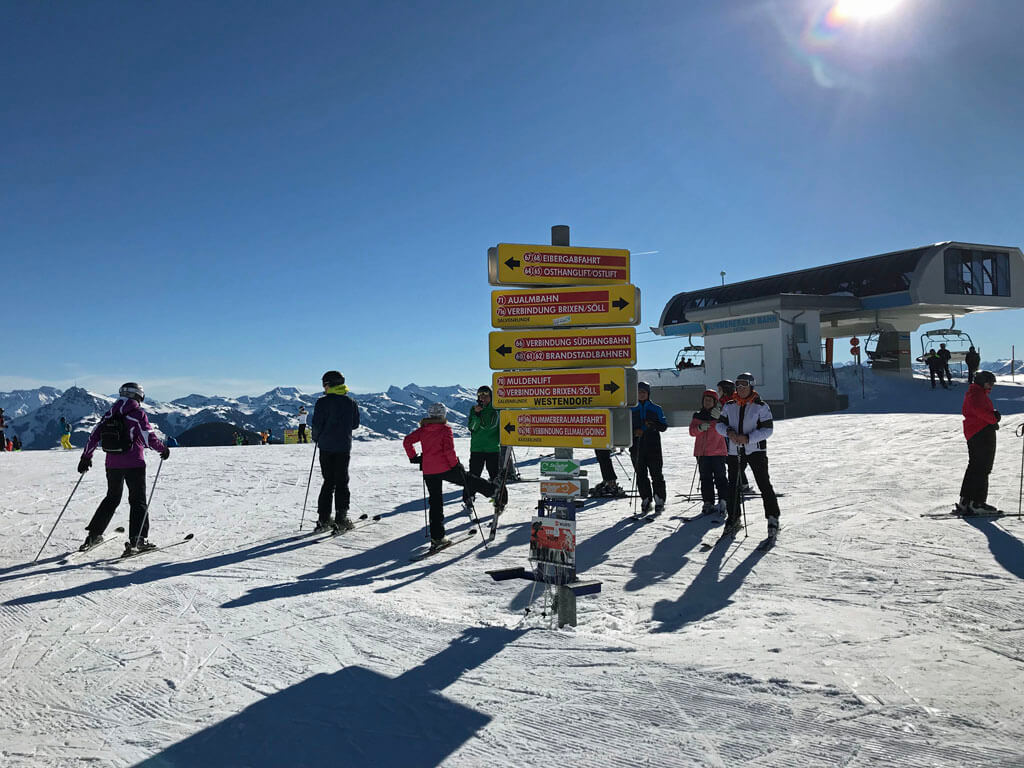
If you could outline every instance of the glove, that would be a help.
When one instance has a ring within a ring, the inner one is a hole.
[[[721,414],[721,407],[716,405],[715,407],[711,409],[710,413],[713,418],[718,419]]]
[[[83,474],[91,469],[92,461],[91,456],[90,458],[84,457],[79,460],[78,466],[78,473]]]
[[[159,454],[162,460],[166,460],[169,459],[170,453],[169,448],[164,447],[166,448]]]
[[[422,456],[416,455],[409,458],[410,463],[416,465],[422,465]]]
[[[997,423],[1001,420],[1001,414],[998,410],[994,410],[994,413]]]
[[[707,422],[703,422],[698,426],[698,430],[702,432],[705,432],[709,430],[710,426],[711,425]]]

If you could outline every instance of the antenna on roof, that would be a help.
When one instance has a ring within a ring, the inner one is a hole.
[[[726,273],[725,271],[721,271],[720,273],[721,277],[721,283],[724,287],[725,281],[725,277]]]

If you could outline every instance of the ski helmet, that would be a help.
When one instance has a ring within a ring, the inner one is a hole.
[[[490,386],[486,385],[481,385],[477,391],[477,395],[485,394],[490,397],[494,397]]]
[[[723,379],[718,382],[717,385],[722,391],[723,395],[730,396],[735,392],[735,385],[733,381],[728,379]]]
[[[644,381],[640,381],[637,385],[638,390],[646,391],[649,395],[651,390],[651,386],[648,382]]]
[[[145,397],[143,387],[139,384],[135,382],[127,382],[119,388],[119,397],[134,399],[139,402],[143,402]]]
[[[330,387],[342,385],[345,383],[345,377],[339,371],[331,370],[324,373],[322,377],[322,384],[325,386]]]
[[[987,370],[979,370],[974,375],[973,382],[980,386],[984,386],[987,383],[994,386],[996,382],[995,375],[991,372]]]
[[[752,374],[748,372],[744,372],[736,376],[735,379],[736,384],[738,385],[742,382],[746,382],[748,386],[753,387],[755,384],[755,380]]]
[[[431,404],[428,408],[428,417],[435,418],[446,418],[446,414],[447,410],[445,404],[438,402]]]
[[[707,397],[711,397],[716,404],[718,401],[718,394],[715,390],[707,389],[702,393],[701,402],[702,407],[703,405],[703,399]]]

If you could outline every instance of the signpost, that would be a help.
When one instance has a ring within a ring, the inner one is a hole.
[[[499,372],[492,375],[492,387],[495,409],[552,407],[567,408],[592,407],[630,407],[636,404],[637,373],[633,368],[588,368],[586,369],[550,370],[534,372]]]
[[[632,326],[627,328],[512,331],[494,331],[489,334],[490,366],[493,370],[508,369],[527,369],[594,366],[599,365],[633,366],[636,362],[636,331]]]
[[[640,315],[640,293],[635,285],[621,285],[496,291],[492,292],[491,323],[496,328],[624,325],[638,322]]]
[[[628,283],[630,278],[630,254],[628,250],[571,247],[566,245],[527,245],[502,243],[488,251],[488,270],[489,280],[492,285],[527,285],[546,284],[550,285],[615,284]]]
[[[555,458],[541,461],[541,474],[552,478],[540,482],[541,497],[531,529],[530,548],[531,571],[521,567],[488,572],[496,580],[521,578],[556,585],[559,626],[576,624],[576,596],[600,592],[600,581],[580,582],[575,571],[576,511],[588,493],[588,479],[572,456],[573,448],[603,450],[632,444],[631,407],[636,403],[636,324],[640,322],[640,290],[630,283],[629,250],[570,247],[567,226],[552,227],[552,246],[501,244],[488,250],[488,272],[491,285],[552,286],[492,291],[491,326],[503,329],[489,333],[489,352],[494,406],[500,410],[500,445],[554,447]]]

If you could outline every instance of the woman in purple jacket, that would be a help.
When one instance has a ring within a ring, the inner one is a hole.
[[[163,460],[169,459],[169,450],[156,436],[141,405],[144,399],[143,387],[133,381],[120,386],[119,398],[105,414],[92,432],[78,465],[78,472],[83,473],[90,469],[94,452],[101,443],[106,456],[105,462],[108,490],[87,527],[88,534],[80,550],[88,549],[103,541],[103,534],[122,498],[123,486],[128,486],[130,511],[129,536],[125,554],[156,548],[147,538],[149,525],[146,497],[146,467],[143,450],[148,447],[158,452]]]

